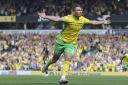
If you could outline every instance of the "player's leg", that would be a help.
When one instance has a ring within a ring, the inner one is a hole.
[[[68,55],[66,52],[65,56],[65,60],[62,71],[62,75],[60,81],[59,82],[60,84],[64,84],[68,83],[68,79],[67,81],[66,77],[68,73],[69,67],[71,62],[71,58],[69,57],[71,57],[69,53]]]
[[[46,72],[47,73],[48,68],[51,64],[56,63],[56,62],[59,58],[63,52],[63,46],[57,43],[56,42],[54,50],[54,54],[52,58],[52,59],[49,60],[46,65],[45,64],[42,70],[42,72]]]
[[[49,60],[44,66],[42,70],[42,72],[46,72],[47,73],[48,68],[51,64],[56,63],[57,60],[59,59],[60,55],[53,55],[52,59]]]
[[[60,84],[64,84],[68,83],[68,79],[67,81],[66,77],[68,73],[71,62],[72,56],[74,55],[75,47],[73,45],[69,45],[65,47],[64,52],[65,60],[62,71],[62,75],[60,81],[59,80]]]

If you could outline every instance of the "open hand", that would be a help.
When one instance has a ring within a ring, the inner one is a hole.
[[[111,20],[104,20],[104,24],[110,24],[111,22]]]
[[[46,18],[46,16],[45,12],[38,12],[38,15],[43,18]]]

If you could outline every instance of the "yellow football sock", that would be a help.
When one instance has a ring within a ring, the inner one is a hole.
[[[62,71],[62,76],[66,76],[68,73],[69,68],[71,61],[65,61]]]

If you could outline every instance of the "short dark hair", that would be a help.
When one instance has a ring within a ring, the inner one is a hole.
[[[83,7],[79,4],[73,4],[72,6],[72,10],[75,10],[76,7],[78,7],[82,8]]]

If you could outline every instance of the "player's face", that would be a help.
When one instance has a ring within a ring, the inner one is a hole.
[[[74,15],[78,17],[82,15],[82,11],[83,12],[81,7],[76,7],[74,10]]]

